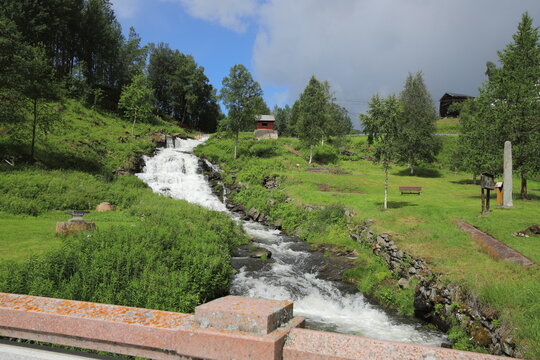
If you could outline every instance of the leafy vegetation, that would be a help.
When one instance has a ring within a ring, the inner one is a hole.
[[[510,329],[529,359],[540,356],[539,317],[537,306],[540,280],[535,264],[531,269],[524,269],[509,262],[495,260],[483,252],[468,235],[457,228],[454,222],[456,218],[465,220],[536,261],[540,261],[540,251],[535,238],[513,237],[512,233],[525,228],[536,222],[540,208],[538,201],[514,200],[515,208],[511,210],[495,209],[489,216],[480,216],[480,192],[478,186],[472,184],[468,174],[447,167],[449,149],[457,140],[453,137],[442,137],[444,147],[439,156],[440,162],[431,167],[424,165],[418,168],[415,176],[410,176],[407,168],[396,166],[389,174],[389,195],[388,210],[382,213],[383,169],[363,157],[373,156],[373,149],[368,146],[366,137],[348,138],[339,145],[356,156],[339,156],[338,167],[328,166],[317,172],[308,171],[308,150],[297,139],[281,138],[275,142],[275,155],[268,157],[249,156],[249,148],[257,144],[248,133],[240,137],[239,148],[246,149],[236,161],[232,156],[233,141],[216,135],[204,146],[197,149],[197,153],[220,165],[224,171],[224,180],[240,189],[232,198],[248,208],[254,207],[270,216],[272,222],[278,222],[286,231],[293,232],[314,243],[328,243],[346,246],[359,254],[359,268],[347,274],[365,290],[370,289],[373,297],[406,314],[411,314],[412,295],[406,291],[398,292],[394,279],[388,278],[383,267],[378,267],[370,252],[349,238],[345,222],[332,216],[329,221],[321,221],[318,217],[323,207],[345,209],[354,215],[350,221],[361,222],[367,218],[373,219],[373,229],[377,232],[388,232],[401,248],[427,260],[434,271],[441,274],[448,281],[459,284],[467,290],[480,296],[483,302],[497,313],[505,329]],[[398,190],[399,185],[415,185],[424,188],[420,196],[401,196]],[[266,177],[279,179],[279,188],[270,190],[261,186]],[[531,181],[531,197],[540,198],[540,182]]]
[[[74,101],[69,101],[59,110],[64,126],[54,129],[41,139],[49,146],[38,143],[36,155],[39,161],[33,166],[14,160],[14,167],[4,163],[0,168],[0,224],[4,230],[0,236],[0,291],[101,302],[185,312],[193,311],[196,305],[227,293],[232,272],[229,255],[232,248],[246,241],[241,229],[225,215],[205,210],[197,206],[156,195],[135,176],[116,176],[110,169],[132,169],[135,157],[152,151],[155,145],[150,141],[162,132],[181,133],[181,129],[162,123],[156,125],[136,124],[134,138],[126,129],[130,124],[121,119],[91,110]],[[89,214],[86,219],[96,223],[98,231],[72,236],[54,236],[55,222],[68,219],[65,210],[92,210],[103,200],[118,206],[115,212]],[[13,150],[12,140],[6,136],[0,138],[0,145]]]
[[[402,105],[402,112],[398,119],[399,121],[399,139],[395,145],[398,151],[399,162],[409,165],[411,175],[414,174],[414,166],[421,162],[425,162],[430,163],[434,161],[437,154],[440,150],[440,144],[437,137],[434,136],[435,130],[435,122],[437,119],[437,114],[431,97],[424,82],[422,72],[414,74],[409,74],[399,98]]]
[[[374,161],[382,162],[385,173],[385,182],[384,201],[383,208],[387,210],[388,204],[388,174],[390,166],[390,162],[397,161],[399,154],[398,146],[401,133],[400,132],[399,122],[401,113],[401,106],[397,98],[392,95],[385,99],[381,99],[378,95],[374,95],[369,103],[368,115],[363,115],[361,119],[364,125],[364,131],[368,136],[368,142],[371,144],[375,143],[374,148]]]
[[[44,255],[16,263],[6,262],[0,268],[0,291],[108,303],[191,313],[198,304],[227,294],[233,269],[230,264],[229,254],[233,247],[244,241],[241,231],[226,215],[208,211],[194,205],[156,196],[150,190],[139,187],[137,196],[127,210],[126,218],[129,222],[101,229],[98,221],[98,230],[90,234],[83,234],[63,238],[61,246],[56,246]],[[127,189],[137,191],[125,185],[116,191]]]
[[[538,99],[538,87],[540,76],[540,40],[538,29],[533,27],[531,17],[525,12],[512,41],[505,49],[499,52],[500,69],[492,63],[488,64],[488,80],[480,90],[480,96],[465,106],[462,112],[462,145],[460,149],[464,155],[464,159],[474,159],[463,163],[470,172],[488,171],[497,174],[502,173],[502,162],[494,162],[501,157],[505,141],[512,141],[513,168],[521,175],[521,198],[528,198],[528,179],[540,172],[540,105]]]
[[[196,63],[193,57],[171,49],[165,43],[151,44],[141,47],[141,37],[131,27],[126,40],[109,0],[71,0],[47,2],[0,0],[0,63],[2,70],[0,79],[0,125],[9,129],[29,118],[27,112],[33,115],[33,129],[28,157],[33,161],[36,128],[46,129],[55,119],[48,116],[47,105],[50,101],[61,99],[66,96],[79,100],[95,109],[124,112],[128,120],[152,122],[156,116],[174,124],[209,132],[215,131],[221,114],[214,89],[204,73],[204,69]]]
[[[287,105],[283,108],[275,107],[274,111],[276,118],[276,128],[280,135],[296,136],[309,146],[310,154],[310,163],[313,158],[313,146],[319,142],[323,145],[326,140],[330,140],[332,137],[345,135],[351,132],[352,128],[351,120],[346,109],[335,103],[335,98],[327,81],[321,82],[312,76],[309,82],[297,101],[294,104],[292,108]]]

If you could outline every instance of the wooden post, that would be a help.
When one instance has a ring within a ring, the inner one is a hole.
[[[482,209],[481,214],[483,215],[485,212],[485,192],[483,186],[481,189],[481,199]]]
[[[489,213],[490,211],[490,189],[486,189],[487,194],[486,203],[486,213]]]

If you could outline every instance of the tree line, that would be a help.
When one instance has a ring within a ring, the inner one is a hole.
[[[287,105],[282,108],[276,105],[272,111],[276,121],[275,128],[281,136],[294,136],[302,140],[310,149],[309,164],[313,161],[313,146],[319,142],[323,145],[325,140],[335,136],[341,136],[352,132],[352,123],[346,109],[335,103],[335,98],[327,81],[321,82],[313,75],[306,87],[292,107]],[[228,111],[228,117],[222,120],[220,128],[230,132],[235,136],[235,145],[234,156],[237,157],[238,135],[240,131],[254,130],[256,115],[267,114],[271,113],[262,97],[263,93],[261,87],[252,77],[248,70],[242,65],[236,65],[231,68],[229,76],[223,79],[223,86],[220,93],[220,97]]]
[[[30,113],[33,120],[30,157],[33,158],[34,146],[37,130],[45,132],[55,116],[49,105],[51,101],[59,100],[68,96],[80,99],[89,106],[109,111],[117,111],[133,122],[142,121],[151,122],[158,116],[164,120],[183,126],[209,132],[215,131],[219,119],[223,116],[218,105],[217,93],[204,73],[204,68],[197,64],[193,57],[172,49],[165,43],[142,45],[142,39],[132,27],[126,39],[109,0],[0,0],[0,107],[0,123],[12,128],[23,123]]]
[[[539,30],[533,26],[533,20],[528,13],[524,13],[511,43],[498,53],[500,67],[488,60],[486,74],[488,78],[479,90],[480,95],[456,106],[460,112],[460,134],[452,153],[452,167],[456,170],[468,171],[473,174],[473,180],[484,171],[499,176],[503,171],[503,150],[505,141],[512,141],[513,168],[521,178],[520,198],[527,199],[527,179],[540,173],[540,43]],[[408,164],[413,175],[413,166],[421,162],[432,163],[440,148],[440,142],[434,137],[436,114],[433,102],[424,84],[421,73],[409,74],[403,91],[399,96],[391,95],[385,98],[376,94],[370,99],[368,113],[360,116],[369,142],[374,145],[375,156],[374,160],[382,163],[385,170],[385,208],[387,203],[388,169],[393,162]]]

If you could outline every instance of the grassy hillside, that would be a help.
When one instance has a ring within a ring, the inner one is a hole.
[[[360,222],[372,218],[375,231],[390,233],[400,246],[415,255],[426,259],[435,272],[441,273],[448,281],[456,283],[476,294],[499,315],[508,331],[516,338],[529,358],[540,358],[540,276],[538,265],[523,268],[508,262],[495,260],[482,251],[479,246],[454,224],[456,219],[463,219],[494,236],[536,261],[540,263],[540,239],[515,237],[510,234],[538,222],[540,211],[540,181],[531,181],[529,187],[533,201],[514,200],[515,209],[509,210],[497,208],[492,198],[493,213],[481,217],[480,188],[470,184],[470,174],[450,172],[442,166],[419,168],[416,176],[408,176],[408,169],[396,166],[391,169],[389,203],[390,209],[382,211],[384,175],[381,167],[363,159],[369,153],[363,137],[350,139],[342,148],[354,153],[354,156],[344,156],[328,148],[318,150],[318,156],[324,155],[335,163],[325,165],[326,172],[309,172],[308,168],[321,165],[307,165],[306,150],[294,139],[280,139],[274,142],[254,142],[247,133],[240,143],[240,159],[232,159],[232,140],[216,137],[198,152],[213,161],[218,162],[229,175],[226,180],[239,184],[240,192],[234,195],[234,199],[250,207],[254,206],[269,213],[273,221],[280,221],[285,229],[297,229],[299,234],[312,242],[336,243],[354,249],[362,256],[362,247],[352,241],[343,225],[338,222],[327,226],[323,220],[332,216],[332,212],[305,211],[306,207],[326,206],[330,209],[346,209],[354,214],[354,221]],[[422,186],[422,195],[400,195],[398,186]],[[374,261],[364,257],[365,266],[372,267],[371,274],[383,279],[388,276],[379,265],[369,265]],[[278,189],[268,190],[261,186],[265,178],[278,178],[280,185]],[[407,307],[399,304],[404,299],[393,299],[407,313]],[[519,182],[516,177],[514,193],[518,193]],[[381,295],[384,302],[388,292]]]
[[[155,146],[151,141],[153,134],[157,132],[169,134],[183,134],[184,130],[156,118],[154,124],[140,123],[135,125],[134,134],[131,134],[131,122],[124,120],[113,114],[95,111],[86,107],[74,100],[67,100],[60,104],[49,104],[57,120],[47,124],[39,123],[36,144],[36,167],[48,169],[69,169],[101,174],[110,177],[113,171],[133,168],[137,159],[143,154],[151,153]],[[0,153],[5,157],[15,159],[15,164],[20,165],[24,164],[30,151],[31,133],[31,121],[29,117],[25,122],[9,126],[4,126],[0,134]],[[3,160],[0,166],[7,167]]]
[[[0,171],[0,291],[100,302],[184,312],[191,312],[196,305],[227,293],[231,275],[230,250],[246,240],[240,228],[224,214],[209,211],[183,201],[172,200],[155,194],[136,177],[115,175],[120,170],[133,170],[140,155],[151,153],[156,145],[151,141],[159,133],[186,133],[181,129],[161,122],[136,125],[134,137],[130,132],[131,124],[113,115],[100,113],[86,108],[73,100],[56,107],[62,120],[44,134],[40,132],[37,143],[36,164],[27,163],[23,154],[29,152],[25,126],[4,131],[0,139],[3,157],[8,158],[15,166],[3,162]],[[104,200],[117,206],[116,212],[90,213],[85,219],[95,222],[98,230],[73,236],[58,236],[54,234],[55,222],[69,219],[66,210],[92,210]]]
[[[436,133],[441,134],[458,134],[459,132],[459,118],[441,118],[443,119],[439,119],[436,123]]]

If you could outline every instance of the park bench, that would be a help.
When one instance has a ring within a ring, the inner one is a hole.
[[[399,190],[401,193],[401,195],[406,194],[416,194],[420,195],[422,189],[421,187],[411,186],[401,186],[400,185]]]

